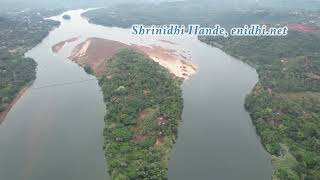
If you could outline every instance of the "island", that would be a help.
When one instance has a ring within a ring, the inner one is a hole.
[[[62,19],[69,20],[71,19],[71,16],[66,14],[62,16],[64,18]]]
[[[182,93],[180,87],[182,80],[174,79],[168,71],[155,62],[151,60],[146,56],[130,50],[126,49],[118,53],[107,63],[107,67],[104,76],[100,77],[99,84],[101,85],[108,112],[105,118],[106,125],[104,130],[106,157],[109,169],[109,173],[113,179],[165,179],[167,176],[168,163],[172,146],[177,138],[177,131],[181,118],[183,106]]]
[[[105,70],[99,77],[99,83],[102,89],[108,112],[105,118],[104,138],[105,142],[104,147],[110,175],[113,179],[164,179],[167,175],[167,167],[172,145],[174,144],[176,137],[177,129],[181,119],[183,105],[181,89],[180,88],[181,80],[175,80],[169,72],[158,64],[150,59],[146,56],[129,49],[123,49],[106,62]]]
[[[105,154],[108,164],[109,173],[112,179],[167,179],[168,163],[172,147],[177,137],[177,130],[180,123],[183,107],[181,84],[188,76],[181,74],[186,71],[187,67],[176,70],[173,65],[179,63],[178,67],[183,66],[187,66],[195,73],[195,66],[188,62],[175,59],[168,60],[167,63],[163,63],[167,56],[174,58],[174,54],[167,54],[169,50],[159,48],[156,52],[153,48],[134,45],[129,45],[116,41],[92,37],[86,40],[74,47],[69,58],[84,68],[87,73],[95,75],[98,79],[103,93],[107,111],[105,118],[104,137],[104,146]],[[157,52],[159,59],[153,59],[149,56]],[[52,48],[53,52],[59,53]],[[168,66],[169,62],[173,64]]]

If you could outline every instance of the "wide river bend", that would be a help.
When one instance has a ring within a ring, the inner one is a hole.
[[[75,10],[64,13],[71,15],[71,20],[63,20],[61,15],[50,18],[56,20],[61,21],[61,25],[55,29],[38,45],[28,52],[26,56],[35,59],[38,64],[36,80],[19,101],[13,107],[4,121],[0,126],[0,179],[11,180],[97,180],[110,179],[107,174],[102,146],[103,140],[102,133],[104,125],[103,119],[106,112],[101,91],[94,77],[85,73],[83,69],[66,58],[75,45],[89,37],[97,37],[119,41],[127,44],[158,45],[180,51],[191,58],[198,67],[198,73],[182,84],[184,102],[183,121],[179,129],[177,142],[174,146],[169,166],[169,179],[176,180],[270,180],[272,172],[270,158],[263,148],[248,114],[244,108],[244,98],[251,90],[258,79],[254,69],[216,48],[211,47],[201,42],[195,37],[151,37],[133,36],[129,29],[101,26],[88,23],[80,14],[86,10]],[[80,37],[78,41],[67,44],[61,52],[55,54],[50,50],[54,44],[73,37]],[[88,80],[83,82],[54,86],[58,84],[83,81]],[[175,42],[171,44],[159,39]]]

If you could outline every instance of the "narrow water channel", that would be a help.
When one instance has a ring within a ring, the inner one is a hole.
[[[35,88],[53,84],[93,79],[94,77],[85,73],[83,69],[66,58],[75,45],[89,37],[96,37],[114,40],[129,44],[158,45],[185,52],[199,68],[197,74],[183,84],[184,107],[183,120],[179,129],[177,142],[174,147],[169,165],[169,179],[178,180],[192,180],[196,179],[207,180],[269,180],[271,176],[271,166],[269,157],[263,149],[256,134],[250,118],[244,108],[244,99],[257,81],[257,75],[254,69],[219,50],[203,44],[195,37],[174,37],[168,38],[175,44],[166,44],[162,40],[169,37],[152,37],[132,36],[129,29],[106,27],[90,24],[80,16],[84,9],[65,12],[71,16],[71,20],[63,20],[60,15],[51,19],[61,21],[61,25],[52,31],[41,43],[25,55],[33,58],[38,62],[37,78],[32,86],[11,110],[4,122],[0,127],[0,179],[53,180],[61,179],[94,180],[108,179],[102,145],[103,118],[105,114],[105,107],[100,89],[96,80],[92,80],[82,83],[38,89]],[[52,53],[51,48],[56,43],[75,37],[81,37],[78,41],[68,44],[64,50],[58,54]]]

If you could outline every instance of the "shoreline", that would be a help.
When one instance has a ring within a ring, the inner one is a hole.
[[[282,69],[283,77],[289,77],[284,80],[292,82],[289,84],[282,84],[284,79],[280,78],[275,79],[271,78],[266,78],[266,76],[275,77],[279,71],[272,69],[267,69],[264,67],[276,67],[280,66],[276,62],[268,63],[253,60],[253,57],[262,57],[257,55],[260,49],[256,48],[254,53],[246,55],[240,54],[236,51],[232,51],[241,45],[242,41],[238,41],[239,45],[234,47],[229,45],[229,41],[225,47],[223,43],[199,38],[202,42],[220,49],[230,55],[254,68],[259,76],[258,81],[253,88],[248,94],[245,100],[245,109],[249,114],[256,133],[264,150],[268,154],[273,170],[271,176],[272,180],[280,179],[285,174],[295,179],[304,176],[316,177],[313,173],[318,166],[307,168],[302,172],[295,168],[302,166],[305,161],[307,161],[306,154],[314,153],[315,157],[319,157],[316,151],[310,148],[314,146],[310,140],[314,138],[310,135],[305,135],[303,140],[297,141],[297,136],[291,136],[292,131],[287,131],[283,130],[293,127],[299,127],[294,131],[297,133],[305,132],[308,127],[304,126],[307,122],[309,127],[314,126],[318,126],[318,122],[312,120],[318,111],[313,105],[319,102],[318,95],[319,91],[316,83],[318,76],[309,76],[311,72],[305,67],[312,66],[316,66],[316,61],[318,57],[311,58],[306,61],[298,57],[307,57],[309,51],[303,52],[293,56],[281,56],[281,52],[276,52]],[[300,41],[303,37],[311,42],[313,37],[301,35],[296,38],[292,36],[290,40],[276,41],[269,42],[269,47],[277,43],[282,43],[286,45],[286,52],[294,52],[296,48],[291,41]],[[296,73],[298,68],[303,69],[298,72],[305,72],[299,75],[309,77],[305,79],[295,79],[296,76],[288,76],[289,73]],[[271,111],[266,117],[262,112],[267,109]],[[259,41],[252,41],[255,46]],[[299,105],[299,109],[292,108]],[[310,71],[313,73],[317,74],[317,71]],[[268,85],[273,81],[273,86]],[[307,85],[301,87],[302,83]],[[295,63],[290,65],[288,62]],[[294,96],[290,94],[294,92]],[[282,106],[278,106],[281,102]],[[271,134],[272,139],[269,138]],[[293,146],[298,148],[294,149]]]
[[[3,123],[6,118],[8,114],[16,103],[17,103],[19,99],[20,100],[26,92],[31,86],[33,82],[33,81],[31,82],[27,85],[22,88],[16,95],[12,101],[6,106],[4,111],[0,112],[0,126]]]

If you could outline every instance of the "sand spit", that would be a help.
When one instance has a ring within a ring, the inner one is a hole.
[[[58,43],[53,46],[52,45],[52,50],[54,53],[58,53],[64,46],[66,43],[70,43],[75,41],[79,39],[79,37],[73,37],[75,38],[71,38],[67,40],[62,41]]]
[[[159,64],[167,69],[173,74],[178,77],[185,79],[187,79],[191,76],[197,72],[197,66],[191,63],[190,59],[174,50],[169,49],[156,45],[149,46],[137,45],[129,45],[116,41],[92,37],[79,44],[73,49],[69,58],[77,63],[82,66],[88,65],[94,70],[97,75],[99,75],[103,73],[106,66],[108,60],[121,50],[127,48],[133,49],[146,55]]]

